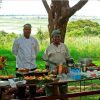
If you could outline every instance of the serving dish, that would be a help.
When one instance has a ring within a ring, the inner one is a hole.
[[[10,85],[9,81],[0,81],[0,86],[6,86]]]

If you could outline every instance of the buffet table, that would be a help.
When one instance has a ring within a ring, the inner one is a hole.
[[[22,73],[18,72],[21,76],[17,78],[11,78],[12,80],[16,82],[15,79],[20,79],[16,81],[18,82],[17,83],[19,82],[19,86],[18,83],[15,88],[16,88],[16,93],[18,93],[14,95],[19,96],[20,99],[24,98],[24,100],[25,100],[25,98],[29,100],[33,100],[28,98],[31,98],[33,98],[37,100],[47,100],[47,99],[49,100],[65,98],[71,98],[77,96],[82,96],[96,94],[100,94],[100,87],[99,87],[96,89],[94,89],[94,82],[95,80],[99,80],[98,82],[98,86],[100,86],[100,77],[99,73],[98,76],[91,76],[91,78],[88,74],[88,77],[80,77],[82,78],[77,80],[68,78],[70,76],[66,74],[67,75],[67,79],[65,80],[60,80],[56,79],[57,77],[51,75],[52,79],[48,76],[50,76],[48,72],[46,71],[47,72],[43,71],[45,72],[31,72],[31,75],[33,75],[33,76],[30,76],[30,72],[28,76],[28,73]],[[53,88],[52,93],[54,94],[50,96],[46,96],[45,91],[42,91],[45,93],[42,95],[37,95],[37,85],[44,88],[47,86],[52,86]],[[6,91],[8,88],[13,89],[11,85],[12,84],[8,84],[4,86],[0,86],[0,95],[1,93],[0,97],[2,95],[2,91],[5,91],[1,89],[4,88]],[[67,86],[66,90],[66,94],[64,94],[60,93],[59,88],[59,87],[63,85],[66,85]],[[79,89],[79,91],[71,93],[69,90],[73,88],[74,85],[75,88],[78,87]],[[86,85],[89,80],[89,84],[91,84],[91,90],[86,91]],[[30,94],[26,96],[25,93],[26,90],[30,91],[29,92],[27,93],[31,93]],[[34,75],[39,76],[37,77],[33,77],[35,76]],[[25,80],[24,83],[23,85],[23,80]],[[19,94],[22,93],[23,95],[23,96]],[[69,84],[72,83],[73,85],[71,85]],[[77,84],[79,85],[76,86],[76,84]],[[7,80],[2,80],[5,81]],[[42,78],[41,76],[42,74]],[[33,90],[31,91],[29,90]],[[1,98],[0,100],[2,100]],[[28,89],[27,88],[28,86]]]
[[[56,99],[59,98],[63,97],[62,98],[64,97],[69,98],[76,97],[80,96],[78,97],[89,95],[100,94],[100,77],[95,77],[93,78],[88,78],[75,81],[77,80],[75,80],[71,81],[73,80],[69,81],[62,81],[58,82],[60,81],[56,82],[52,82],[47,84],[48,85],[52,85],[53,87],[53,92],[52,90],[53,94],[52,96],[56,96]],[[80,84],[79,87],[79,91],[77,92],[69,93],[69,90],[70,86],[68,84],[70,83],[77,83],[75,84],[79,83]],[[66,92],[66,94],[63,94],[63,95],[59,93],[59,86],[61,85],[65,85],[65,83],[67,87]],[[91,90],[86,90],[86,85],[84,84],[88,81],[90,81],[91,86]],[[95,88],[93,81],[95,80],[99,80],[99,84],[98,82],[99,88],[97,89],[92,89]],[[82,84],[83,82],[83,86]]]
[[[58,81],[57,83],[57,81],[49,83],[46,85],[51,85],[56,88],[53,89],[53,94],[54,95],[50,96],[36,97],[28,99],[25,100],[54,100],[58,99],[63,100],[65,97],[66,99],[66,100],[70,98],[77,97],[86,96],[93,95],[91,96],[98,94],[100,94],[100,88],[93,90],[87,90],[89,91],[85,90],[85,86],[84,84],[84,89],[83,90],[81,89],[82,85],[81,82],[85,83],[87,81],[91,81],[91,84],[93,80],[98,80],[100,80],[100,77],[95,77],[93,78],[88,78],[80,80],[74,81],[76,80],[70,81],[62,81],[64,82]],[[80,91],[78,92],[70,93],[68,92],[69,86],[68,85],[69,83],[73,83],[73,82],[77,83],[76,82],[80,83]],[[58,92],[56,91],[59,89],[59,85],[62,85],[65,84],[67,85],[67,93],[65,94],[61,94]],[[99,100],[100,98],[100,97],[97,99],[95,100]],[[100,85],[100,81],[99,81],[99,85]],[[81,98],[79,99],[81,100]]]

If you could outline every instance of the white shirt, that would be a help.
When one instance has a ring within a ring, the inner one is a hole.
[[[61,64],[66,63],[66,59],[69,58],[69,53],[68,49],[65,45],[64,43],[59,43],[61,44],[57,46],[59,47],[55,46],[52,42],[47,48],[44,54],[43,59],[48,60],[52,62],[57,64]],[[57,66],[50,63],[49,62],[50,71],[51,71],[57,67]]]
[[[39,51],[39,46],[37,40],[35,38],[31,37],[28,39],[25,38],[25,37],[21,37],[15,40],[12,48],[12,52],[16,55],[16,67],[19,68],[25,68],[32,69],[36,67],[36,57]]]

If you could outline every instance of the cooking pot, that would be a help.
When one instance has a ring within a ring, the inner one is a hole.
[[[92,59],[90,58],[82,58],[78,61],[82,64],[86,64],[86,66],[87,66],[92,63]]]

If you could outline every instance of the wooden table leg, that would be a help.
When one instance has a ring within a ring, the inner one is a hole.
[[[57,85],[53,85],[53,95],[60,95],[60,93],[59,86]]]

